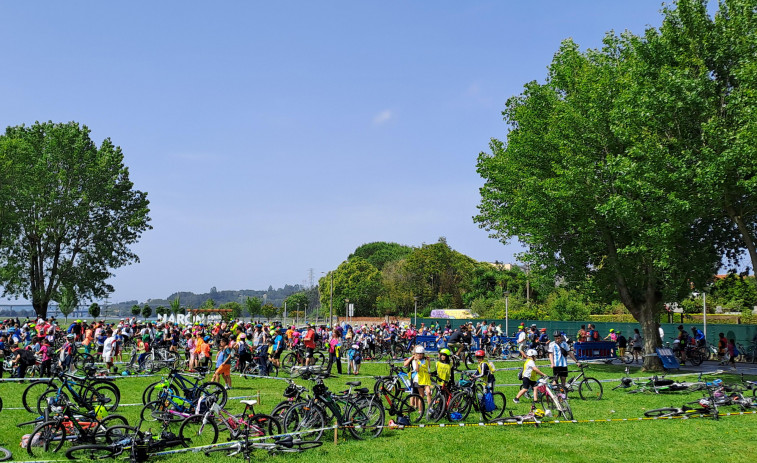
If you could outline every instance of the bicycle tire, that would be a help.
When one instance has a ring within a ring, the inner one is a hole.
[[[142,438],[144,434],[136,428],[128,425],[116,425],[108,427],[105,433],[105,440],[107,444],[113,444],[117,442],[121,441],[131,434],[136,434],[138,438]]]
[[[291,372],[292,368],[296,366],[297,366],[297,358],[295,354],[291,352],[284,356],[284,357],[281,361],[281,367],[285,369],[286,371]]]
[[[296,434],[304,439],[317,441],[321,439],[325,425],[326,419],[322,410],[316,406],[312,406],[308,403],[296,404],[290,408],[285,417],[283,424],[284,432]]]
[[[480,410],[481,414],[484,421],[491,421],[499,419],[504,413],[506,408],[507,402],[505,394],[501,392],[497,391],[492,393],[493,399],[495,405],[495,409],[491,412],[487,412],[481,403]]]
[[[455,422],[464,421],[470,412],[471,406],[470,396],[464,391],[460,391],[453,394],[448,404],[446,413],[448,421]],[[458,416],[454,414],[460,414]]]
[[[702,364],[704,360],[702,357],[700,350],[693,349],[688,353],[687,358],[694,366],[698,366]]]
[[[649,410],[643,413],[645,417],[667,417],[676,416],[680,414],[680,409],[672,407],[668,407],[664,408]]]
[[[66,451],[66,457],[71,460],[100,460],[117,456],[118,451],[112,446],[96,444],[87,444],[72,447]]]
[[[140,420],[147,422],[155,422],[159,421],[163,422],[176,423],[183,421],[185,417],[172,413],[168,410],[175,408],[175,404],[172,401],[160,399],[147,404],[140,410]]]
[[[345,412],[345,420],[351,424],[348,429],[353,436],[358,440],[362,440],[379,437],[383,430],[385,412],[383,406],[380,401],[366,401],[362,402],[351,402],[348,406]]]
[[[427,412],[429,420],[434,422],[438,422],[445,414],[446,410],[446,398],[442,390],[439,386],[434,386],[432,390],[431,399],[428,409],[429,411]]]
[[[73,361],[74,367],[78,370],[83,370],[89,367],[94,367],[95,361],[94,357],[89,354],[80,352],[76,354]]]
[[[3,447],[0,447],[0,462],[5,461],[11,460],[12,458],[12,453],[7,449]]]
[[[634,358],[632,353],[630,352],[626,352],[622,358],[623,363],[627,364],[631,364],[633,362]]]
[[[603,393],[603,388],[601,383],[597,379],[592,377],[588,377],[583,380],[579,383],[578,388],[579,395],[582,400],[601,400]]]
[[[59,393],[57,388],[51,388],[46,391],[38,398],[37,405],[37,413],[40,415],[44,415],[48,407],[48,398],[57,398],[57,402],[62,404],[64,403],[68,403],[69,401],[68,395],[62,391]]]
[[[30,433],[26,448],[28,454],[34,458],[36,451],[38,456],[42,452],[55,452],[59,451],[66,439],[66,432],[65,427],[61,421],[48,421],[39,425]],[[38,447],[40,446],[32,443],[41,443],[41,449]]]
[[[3,406],[3,402],[1,396],[0,398],[0,413],[2,410]]]
[[[186,448],[196,446],[202,446],[215,444],[218,441],[219,431],[218,425],[212,417],[205,419],[205,415],[198,414],[187,417],[183,420],[179,428],[178,435],[181,440],[181,445]]]
[[[145,405],[150,402],[154,401],[157,397],[152,396],[154,395],[155,387],[164,381],[157,381],[147,386],[142,395],[142,404]]]
[[[87,386],[82,392],[82,396],[89,405],[88,406],[93,408],[102,405],[110,412],[114,411],[117,409],[120,402],[120,390],[114,384],[106,382],[98,382]]]
[[[215,396],[216,402],[220,407],[224,407],[227,402],[228,398],[228,394],[225,386],[217,382],[208,382],[201,385],[196,392],[195,397],[198,398],[202,396],[203,394],[209,396]]]
[[[38,402],[39,396],[49,389],[53,387],[53,380],[46,380],[44,381],[35,381],[25,388],[24,392],[22,394],[22,403],[25,410],[30,413],[34,413],[39,410],[31,407],[36,407]]]
[[[560,414],[567,420],[573,420],[574,418],[573,413],[568,400],[566,396],[558,395],[557,398],[561,409]]]
[[[467,370],[471,370],[473,366],[476,366],[476,362],[474,358],[473,353],[469,351],[466,351],[464,355],[463,359],[466,369]]]
[[[254,425],[263,432],[262,433],[250,434],[250,437],[259,437],[280,435],[283,429],[281,423],[281,421],[274,416],[265,414],[255,414],[247,418],[247,426]]]
[[[273,408],[271,415],[280,421],[283,421],[284,417],[291,406],[295,405],[295,402],[286,401],[282,401]]]

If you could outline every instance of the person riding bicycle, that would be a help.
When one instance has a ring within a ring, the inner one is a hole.
[[[692,335],[692,344],[694,344],[698,347],[702,347],[706,345],[706,340],[703,332],[694,326],[691,327]]]
[[[574,354],[565,341],[563,335],[559,330],[555,330],[553,334],[554,341],[551,342],[548,347],[548,354],[553,372],[553,376],[559,377],[564,388],[566,384],[568,373],[567,356],[571,357],[576,364],[580,367],[581,365],[577,360]]]
[[[451,349],[455,354],[459,356],[462,351],[464,347],[465,339],[465,335],[467,331],[467,325],[462,325],[450,335],[447,341],[447,347]]]

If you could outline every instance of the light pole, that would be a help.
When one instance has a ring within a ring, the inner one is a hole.
[[[348,323],[349,323],[349,299],[347,298],[345,298],[345,317]]]
[[[504,294],[506,299],[506,312],[505,314],[506,318],[505,336],[508,337],[510,336],[509,331],[509,309],[508,305],[509,301],[509,296],[510,292],[505,290]]]
[[[417,327],[417,305],[419,297],[418,296],[414,296],[414,325],[416,329]]]
[[[329,316],[329,321],[328,325],[331,326],[333,325],[333,292],[334,286],[333,281],[333,273],[331,272],[327,272],[330,277],[330,293]],[[322,274],[326,274],[326,272],[321,272]]]

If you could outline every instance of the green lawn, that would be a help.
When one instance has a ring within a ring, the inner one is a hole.
[[[263,452],[255,457],[261,460],[272,459],[298,461],[327,459],[331,462],[380,461],[419,461],[450,462],[512,458],[533,460],[558,459],[569,462],[601,459],[605,461],[635,460],[654,456],[667,461],[702,461],[719,456],[730,461],[753,461],[757,451],[757,444],[754,438],[757,430],[757,415],[723,417],[719,422],[711,419],[623,421],[584,423],[546,423],[538,428],[531,426],[478,426],[387,430],[377,439],[362,442],[340,435],[338,446],[333,444],[333,433],[324,436],[325,444],[320,448],[296,455],[269,456]],[[602,420],[642,417],[645,410],[666,406],[679,406],[698,397],[694,394],[627,394],[624,390],[610,391],[618,382],[603,383],[605,393],[602,401],[582,402],[575,393],[570,402],[577,420]],[[18,461],[29,460],[27,453],[18,446],[22,435],[31,432],[31,428],[17,429],[15,423],[35,418],[23,410],[9,410],[21,406],[20,397],[26,385],[13,383],[0,383],[0,391],[5,407],[0,416],[0,444],[10,449]],[[286,382],[266,379],[243,379],[235,376],[230,396],[259,396],[260,402],[255,411],[268,413],[280,400]],[[116,381],[122,392],[122,404],[138,403],[145,387],[156,378],[127,378]],[[591,375],[601,379],[616,379],[622,376],[622,366],[591,366]],[[517,386],[499,387],[508,397],[507,409],[526,414],[530,406],[524,399],[518,406],[510,401],[517,391]],[[154,458],[165,463],[192,461],[205,456],[196,452]],[[386,374],[386,365],[365,363],[360,375]],[[497,371],[497,383],[508,384],[517,382],[515,371]],[[136,422],[140,407],[126,405],[118,412]],[[337,390],[347,381],[356,379],[347,375],[325,381],[330,388]],[[229,402],[231,411],[243,410],[237,399]],[[45,455],[44,460],[65,458],[63,453]],[[497,367],[516,367],[520,363],[498,363]],[[372,386],[372,378],[359,378],[365,385]],[[722,375],[723,381],[738,380],[736,376]],[[472,411],[468,423],[475,424],[478,419]],[[227,458],[218,454],[215,458]]]

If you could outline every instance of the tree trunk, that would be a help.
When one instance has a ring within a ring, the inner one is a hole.
[[[47,314],[49,301],[32,301],[32,304],[37,317],[45,319],[47,318]]]
[[[746,248],[747,248],[752,264],[752,270],[757,276],[757,252],[754,241],[751,236],[749,230],[744,222],[743,218],[739,215],[737,215],[735,209],[730,205],[727,209],[728,214],[735,224],[736,224]]]
[[[637,318],[641,326],[641,333],[643,340],[643,350],[644,354],[643,363],[643,369],[646,371],[660,371],[663,369],[661,360],[655,355],[657,347],[661,347],[661,339],[659,335],[659,329],[658,312],[656,307],[651,307],[641,306],[639,309],[639,317]]]

